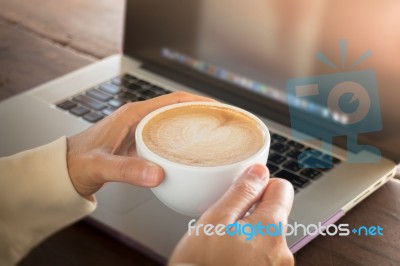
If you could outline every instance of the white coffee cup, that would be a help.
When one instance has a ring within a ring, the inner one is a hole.
[[[167,206],[177,212],[192,217],[198,217],[208,208],[212,205],[224,194],[235,179],[247,168],[255,163],[266,164],[268,156],[270,144],[270,135],[267,126],[257,117],[249,112],[234,106],[215,102],[186,102],[165,106],[150,113],[142,119],[138,125],[135,133],[137,154],[142,158],[152,162],[162,167],[165,175],[165,179],[159,186],[151,189],[157,198]],[[181,164],[168,160],[153,152],[145,145],[142,134],[145,124],[154,117],[161,113],[174,108],[191,105],[205,105],[229,108],[244,114],[256,121],[260,128],[264,134],[264,142],[261,148],[253,155],[239,162],[220,166],[194,166]]]

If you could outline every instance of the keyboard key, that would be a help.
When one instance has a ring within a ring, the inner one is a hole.
[[[299,160],[305,156],[304,154],[303,156],[303,152],[299,150],[291,150],[285,154],[288,157],[292,158],[296,160]]]
[[[136,85],[137,84],[142,87],[147,87],[151,85],[149,82],[142,80],[141,81],[140,79],[136,81]]]
[[[87,108],[83,106],[77,106],[69,110],[71,113],[77,116],[81,116],[91,111]]]
[[[105,102],[111,99],[112,97],[111,95],[103,92],[96,89],[91,89],[93,90],[89,90],[86,94],[91,97],[101,101],[104,102]]]
[[[106,106],[106,105],[96,100],[85,95],[77,95],[73,100],[78,102],[94,110],[100,110],[107,107]]]
[[[140,96],[138,99],[139,101],[143,101],[153,98],[148,96],[142,95],[144,96]]]
[[[126,74],[121,77],[121,79],[125,82],[130,83],[134,83],[139,80],[138,79],[138,78],[134,76],[129,74]]]
[[[298,163],[299,162],[294,161],[290,161],[283,164],[283,167],[293,172],[296,172],[300,170],[301,168]]]
[[[130,84],[126,87],[130,90],[133,90],[138,91],[142,89],[143,88],[139,85],[135,83],[132,83]]]
[[[114,85],[118,87],[124,87],[128,85],[133,82],[129,79],[125,79],[122,77],[117,77],[113,79],[112,78],[111,83]]]
[[[89,122],[94,123],[102,119],[103,117],[104,119],[104,116],[95,112],[91,112],[86,114],[82,117]]]
[[[326,154],[321,158],[324,160],[328,162],[334,162],[332,163],[337,164],[341,162],[341,160],[337,158],[327,154]]]
[[[301,161],[300,164],[301,166],[302,164],[303,168],[315,168],[323,170],[326,170],[332,168],[332,164],[317,158],[310,156],[312,157],[308,157]]]
[[[298,142],[291,140],[287,143],[287,144],[292,147],[296,148],[297,149],[301,149],[305,146],[304,145]]]
[[[120,93],[123,87],[117,86],[114,84],[109,83],[105,83],[100,85],[99,89],[109,94],[114,95]]]
[[[278,142],[272,145],[271,146],[271,150],[272,150],[281,154],[284,153],[290,149],[290,147],[284,144]]]
[[[152,88],[153,92],[154,90],[155,92],[158,96],[161,95],[167,94],[171,92],[163,88],[156,86],[153,85]]]
[[[102,114],[106,116],[110,115],[117,109],[110,107],[108,107],[102,110]]]
[[[67,101],[62,102],[58,104],[57,103],[57,107],[61,108],[65,110],[69,110],[77,106],[77,104],[71,101],[67,100]]]
[[[305,169],[301,171],[300,172],[301,175],[310,179],[314,180],[321,176],[322,174],[323,173],[319,171],[314,169],[308,168],[309,169]]]
[[[317,157],[321,155],[322,153],[322,152],[311,148],[307,148],[306,150],[305,148],[305,152],[308,154],[310,154]]]
[[[112,99],[107,103],[113,107],[118,108],[125,104],[126,102],[126,101],[122,99],[116,98],[117,99]]]
[[[271,139],[272,139],[279,142],[284,142],[288,139],[287,138],[283,136],[276,133],[274,133],[271,135]]]
[[[154,97],[158,95],[152,90],[150,89],[143,89],[139,92],[144,96],[149,97],[153,98]]]
[[[277,177],[288,180],[290,182],[295,186],[301,188],[303,188],[310,184],[310,181],[309,181],[305,178],[299,176],[290,172],[285,170],[282,170],[275,174],[276,178]]]
[[[273,174],[279,170],[279,167],[273,164],[269,163],[267,163],[267,166],[269,170],[270,174]]]
[[[286,162],[286,158],[285,157],[275,153],[269,155],[268,162],[270,162],[274,163],[278,165],[284,162],[285,160]]]
[[[126,92],[121,93],[119,96],[120,99],[127,101],[131,101],[133,102],[138,101],[140,96],[137,95],[131,92],[126,91]]]

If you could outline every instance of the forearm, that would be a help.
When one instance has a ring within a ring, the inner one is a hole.
[[[27,253],[30,249],[52,233],[92,212],[97,205],[94,196],[89,199],[83,198],[77,193],[70,180],[67,167],[66,156],[67,145],[65,136],[50,144],[12,156],[0,159],[0,265],[14,264]]]

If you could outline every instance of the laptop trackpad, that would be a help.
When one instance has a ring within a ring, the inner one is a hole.
[[[154,196],[150,189],[136,187],[132,185],[119,183],[108,183],[95,195],[99,205],[110,210],[115,213],[122,215],[128,212],[152,198],[155,197]]]

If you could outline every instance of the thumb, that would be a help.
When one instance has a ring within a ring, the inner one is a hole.
[[[266,166],[260,164],[256,164],[247,169],[238,179],[236,179],[227,192],[211,207],[206,211],[202,217],[209,222],[214,223],[230,223],[242,218],[247,211],[256,203],[263,193],[267,185],[269,178],[269,172]]]
[[[281,222],[285,225],[286,224],[292,207],[294,196],[294,192],[293,185],[286,180],[278,178],[271,178],[265,191],[259,203],[252,214],[246,217],[246,219],[255,223],[261,221],[267,223],[276,223]]]
[[[159,166],[155,164],[136,157],[131,157],[115,155],[107,155],[102,158],[99,167],[101,169],[101,173],[104,182],[121,182],[143,187],[154,187],[158,185],[163,181],[164,175],[163,169]]]

